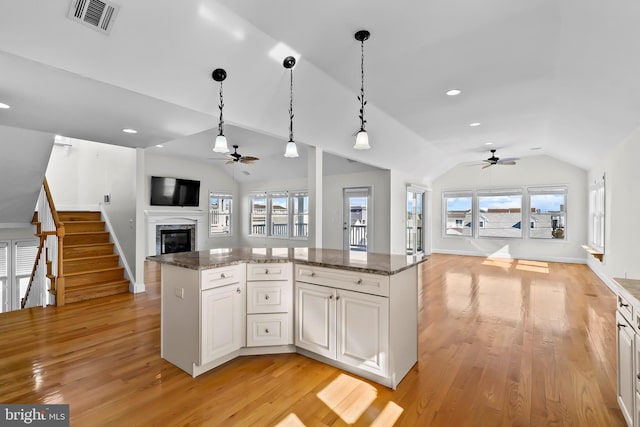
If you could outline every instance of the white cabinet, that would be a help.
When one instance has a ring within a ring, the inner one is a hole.
[[[247,347],[254,347],[277,346],[293,344],[293,308],[292,303],[293,295],[293,280],[291,263],[248,263],[247,268],[247,316],[246,343]]]
[[[201,348],[200,365],[205,364],[238,350],[244,346],[245,330],[245,283],[236,283],[204,290],[201,297]]]
[[[333,359],[336,359],[336,320],[335,289],[301,282],[296,282],[296,289],[297,294],[296,303],[296,337],[295,342],[296,346],[306,349],[316,354]]]
[[[387,376],[388,366],[389,324],[389,309],[388,298],[299,282],[297,282],[297,325],[296,345],[319,355],[383,376]]]
[[[343,290],[337,290],[336,300],[337,312],[337,328],[336,332],[337,344],[337,360],[369,371],[382,376],[387,376],[389,347],[389,298]]]
[[[296,300],[295,343],[301,353],[394,388],[417,361],[417,272],[414,267],[392,276],[304,265],[296,266]]]
[[[635,334],[631,325],[619,311],[616,312],[617,334],[617,365],[618,369],[617,376],[617,400],[623,415],[629,426],[634,426],[634,419],[635,383],[636,378],[635,373],[634,356],[635,348]]]

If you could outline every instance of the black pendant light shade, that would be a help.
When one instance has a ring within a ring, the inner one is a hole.
[[[212,77],[215,81],[220,83],[220,97],[219,108],[220,112],[218,130],[218,134],[215,140],[215,144],[213,150],[215,152],[224,153],[228,153],[229,151],[226,138],[224,135],[223,128],[224,121],[223,118],[223,109],[224,105],[223,98],[223,91],[222,82],[226,79],[227,75],[226,71],[221,68],[216,68],[212,73]]]

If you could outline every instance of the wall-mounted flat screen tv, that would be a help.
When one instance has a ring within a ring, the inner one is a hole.
[[[199,207],[199,201],[200,181],[177,178],[151,176],[151,197],[150,204],[153,206],[168,206],[195,207]]]

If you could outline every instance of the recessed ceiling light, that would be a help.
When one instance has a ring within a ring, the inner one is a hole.
[[[122,132],[132,134],[136,134],[137,132],[137,130],[130,128],[126,128],[122,129]]]
[[[457,89],[451,89],[447,91],[446,94],[450,96],[454,96],[458,95],[462,93],[461,90]]]
[[[4,103],[0,102],[0,109],[7,109],[12,108],[9,105]]]
[[[485,145],[489,146],[494,144],[491,142],[487,142],[486,141]]]
[[[481,123],[477,122],[473,122],[475,123],[470,123],[469,126],[472,127],[476,127],[481,125]]]
[[[165,146],[161,144],[157,144],[156,147],[161,148],[163,148]]]
[[[540,150],[543,148],[541,147],[532,147],[531,150]]]

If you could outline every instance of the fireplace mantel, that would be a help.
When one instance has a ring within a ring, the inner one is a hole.
[[[178,226],[191,225],[195,225],[195,236],[194,249],[199,250],[198,244],[201,227],[206,226],[206,212],[202,210],[193,210],[177,209],[173,210],[165,209],[160,210],[145,210],[147,237],[147,241],[146,250],[147,256],[157,255],[157,246],[156,237],[157,226],[169,226],[173,225]]]

